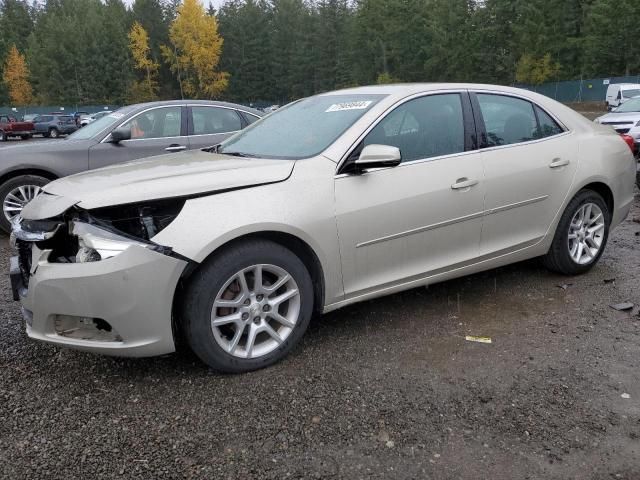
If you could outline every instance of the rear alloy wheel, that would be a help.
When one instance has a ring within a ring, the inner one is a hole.
[[[0,198],[2,201],[3,213],[0,217],[0,229],[8,233],[11,231],[11,221],[16,215],[20,214],[25,205],[32,200],[42,191],[42,187],[50,181],[44,177],[33,175],[22,175],[10,179],[0,186]]]
[[[183,305],[183,325],[190,346],[203,361],[216,370],[232,373],[238,373],[266,367],[282,359],[299,341],[308,325],[313,307],[313,296],[311,279],[307,270],[299,258],[283,246],[266,240],[250,240],[227,249],[205,263],[187,288]]]
[[[600,252],[604,239],[605,226],[603,213],[599,206],[595,203],[585,203],[578,209],[570,223],[569,228],[569,232],[567,237],[569,253],[573,261],[580,265],[591,263]]]
[[[57,138],[59,137],[59,133],[57,129],[55,128],[51,128],[49,131],[49,137],[52,138]]]
[[[597,262],[604,250],[608,237],[611,215],[607,206],[602,197],[597,193],[589,190],[585,190],[578,193],[567,207],[558,225],[554,239],[550,249],[544,259],[545,266],[554,271],[565,274],[572,275],[586,272]]]

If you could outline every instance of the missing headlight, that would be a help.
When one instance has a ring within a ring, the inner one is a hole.
[[[92,219],[106,224],[119,231],[138,239],[149,240],[166,227],[174,220],[184,206],[186,200],[182,198],[175,198],[150,201],[132,204],[98,208],[87,212]]]

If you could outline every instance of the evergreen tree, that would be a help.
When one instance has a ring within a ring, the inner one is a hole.
[[[636,0],[595,0],[587,11],[585,23],[584,41],[584,73],[589,76],[605,76],[628,75],[640,71],[640,24],[638,20],[640,13],[640,3]]]

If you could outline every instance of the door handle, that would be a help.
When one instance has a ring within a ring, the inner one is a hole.
[[[451,187],[452,189],[457,190],[468,189],[479,183],[478,180],[470,180],[465,177],[463,177],[456,180],[456,183],[452,184]]]
[[[555,158],[549,165],[550,168],[560,168],[566,166],[570,164],[570,161],[567,159]]]
[[[173,144],[168,147],[165,148],[165,151],[171,152],[175,152],[182,151],[187,149],[187,147],[183,145]]]

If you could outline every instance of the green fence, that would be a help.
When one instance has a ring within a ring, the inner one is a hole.
[[[115,110],[119,108],[119,106],[113,105],[91,105],[87,106],[65,105],[57,105],[53,106],[43,106],[21,107],[0,106],[0,114],[7,114],[20,119],[27,114],[43,114],[56,112],[62,114],[71,114],[77,111],[81,111],[90,113],[94,113],[105,110]]]
[[[559,101],[567,103],[574,102],[605,101],[606,91],[609,84],[626,83],[640,83],[640,75],[636,76],[608,77],[576,80],[570,81],[549,82],[537,86],[518,84],[514,86],[528,89],[547,96]]]

